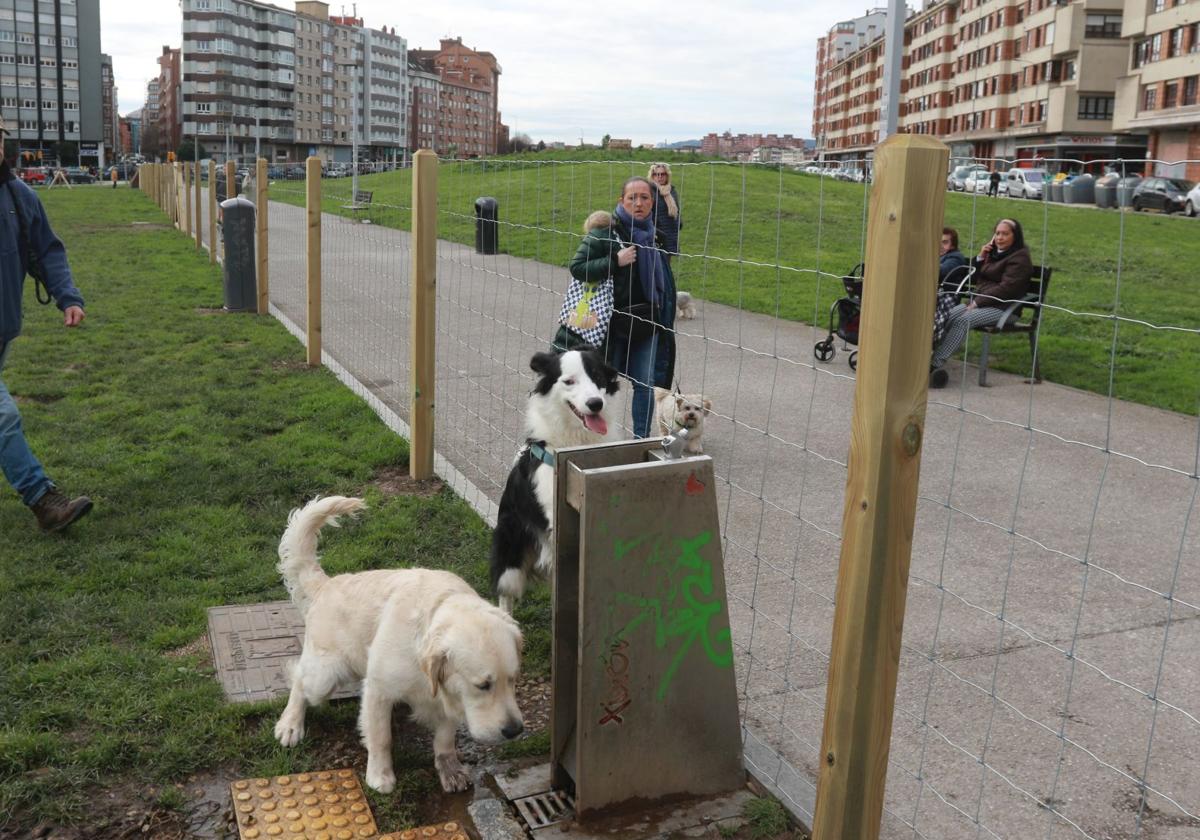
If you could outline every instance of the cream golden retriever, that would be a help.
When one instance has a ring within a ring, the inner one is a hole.
[[[361,499],[334,496],[317,499],[292,512],[279,546],[279,571],[307,626],[302,653],[294,668],[289,700],[275,727],[275,736],[286,748],[294,745],[303,737],[306,705],[323,703],[338,685],[361,681],[359,728],[368,754],[365,781],[371,788],[387,794],[396,787],[392,756],[391,710],[396,702],[408,704],[415,720],[434,731],[434,764],[445,791],[465,790],[471,783],[456,751],[455,732],[463,722],[474,740],[491,745],[519,736],[525,728],[515,694],[522,640],[518,625],[505,613],[479,596],[463,579],[447,571],[417,569],[379,570],[328,577],[319,565],[316,551],[319,531],[325,524],[336,525],[340,515],[357,513],[366,506]]]

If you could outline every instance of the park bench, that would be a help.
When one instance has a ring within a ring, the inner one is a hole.
[[[342,206],[342,209],[347,209],[355,212],[369,210],[373,197],[373,191],[363,190],[354,190],[351,203]]]
[[[1046,294],[1052,273],[1052,267],[1034,265],[1029,290],[1022,299],[1011,302],[1004,311],[1000,320],[994,325],[975,327],[976,331],[982,333],[982,345],[979,366],[979,386],[987,387],[986,381],[991,338],[996,336],[1011,334],[1024,334],[1028,336],[1033,364],[1033,382],[1038,383],[1042,381],[1038,348],[1039,326]],[[1029,314],[1028,320],[1020,320],[1027,310]]]

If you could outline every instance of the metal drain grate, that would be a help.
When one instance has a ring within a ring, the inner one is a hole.
[[[553,790],[513,800],[519,814],[530,830],[540,829],[563,820],[574,809],[574,801],[570,794]]]

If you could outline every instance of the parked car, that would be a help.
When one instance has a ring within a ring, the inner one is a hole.
[[[1193,217],[1200,213],[1200,181],[1187,193],[1185,208],[1184,212],[1187,215]]]
[[[1040,199],[1044,198],[1044,188],[1049,176],[1046,170],[1037,168],[1016,168],[1008,171],[1004,179],[1007,195],[1014,198]]]
[[[986,194],[990,191],[991,177],[991,173],[985,169],[970,171],[964,180],[964,191],[982,194]],[[1003,177],[997,191],[1002,192],[1006,192],[1006,184]]]
[[[1151,177],[1140,182],[1134,190],[1131,203],[1135,211],[1150,209],[1159,210],[1166,213],[1181,212],[1186,210],[1189,192],[1194,186],[1193,182],[1174,178]]]
[[[41,167],[23,167],[18,173],[22,180],[31,185],[36,184],[45,184],[47,180],[47,172],[45,168]]]
[[[64,171],[70,184],[95,184],[98,178],[87,169],[82,167],[75,166],[73,167],[67,167]]]
[[[977,171],[987,172],[987,167],[980,164],[957,165],[951,172],[947,178],[947,189],[961,192],[966,189],[966,182],[970,174]]]

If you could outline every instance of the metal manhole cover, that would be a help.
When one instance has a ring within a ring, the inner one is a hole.
[[[255,702],[288,695],[290,688],[289,664],[300,656],[304,634],[304,624],[299,612],[290,601],[214,607],[208,609],[209,634],[218,678],[230,702]],[[358,696],[357,686],[339,688],[333,695],[333,699]]]
[[[570,794],[553,790],[513,800],[518,813],[531,831],[542,828],[561,821],[574,810],[574,801]]]

